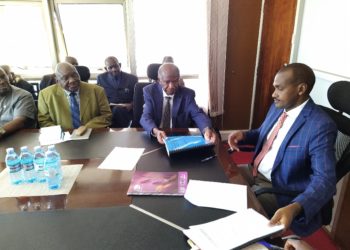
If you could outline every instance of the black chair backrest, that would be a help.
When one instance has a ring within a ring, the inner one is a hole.
[[[152,83],[143,83],[139,82],[141,83],[136,83],[134,88],[133,105],[133,120],[130,126],[136,128],[141,127],[141,126],[139,122],[143,112],[144,99],[143,92],[143,88]]]
[[[150,64],[147,68],[147,75],[150,80],[151,81],[155,81],[155,83],[158,79],[158,73],[159,67],[162,65],[158,63],[154,63]]]
[[[90,78],[90,72],[89,68],[85,66],[77,65],[76,67],[75,65],[76,71],[77,69],[79,76],[80,74],[81,81],[88,82],[88,81]]]
[[[334,83],[329,87],[327,95],[329,103],[335,110],[325,107],[321,106],[334,121],[337,125],[339,132],[336,141],[336,151],[337,163],[336,167],[337,181],[338,181],[350,171],[350,118],[346,115],[350,115],[350,103],[348,100],[348,96],[350,92],[350,82],[346,81],[339,81]]]

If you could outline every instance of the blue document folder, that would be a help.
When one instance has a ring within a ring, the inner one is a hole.
[[[170,156],[173,154],[186,151],[203,148],[207,148],[215,145],[209,141],[207,141],[200,135],[188,135],[186,136],[172,136],[168,137],[164,140],[168,156]]]

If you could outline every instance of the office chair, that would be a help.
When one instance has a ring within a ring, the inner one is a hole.
[[[75,65],[76,71],[77,69],[79,76],[80,74],[81,81],[86,82],[90,79],[90,71],[88,67],[84,66],[77,65],[76,67]]]
[[[157,82],[158,80],[158,73],[159,67],[162,65],[158,63],[153,63],[149,65],[148,64],[147,71],[147,75],[148,77],[150,82]]]
[[[131,124],[131,128],[132,127],[136,128],[141,126],[139,122],[143,112],[144,99],[143,94],[143,88],[148,85],[152,83],[157,82],[158,78],[158,70],[161,65],[162,64],[152,63],[154,64],[150,64],[147,68],[147,74],[149,81],[150,82],[140,82],[136,83],[134,88],[133,105],[133,119]]]
[[[337,164],[336,162],[336,170],[337,182],[350,171],[350,118],[344,115],[343,112],[350,116],[350,103],[348,100],[348,93],[350,93],[350,82],[344,81],[334,82],[329,88],[327,94],[328,100],[331,105],[335,110],[319,105],[334,121],[336,124],[338,129],[338,133],[335,144]],[[270,193],[282,195],[286,195],[295,197],[300,193],[298,192],[276,188],[261,188],[255,191],[254,191],[256,196],[266,193]],[[330,222],[332,217],[333,199],[332,199],[326,204],[325,204],[321,211],[322,215],[323,224],[327,226]]]

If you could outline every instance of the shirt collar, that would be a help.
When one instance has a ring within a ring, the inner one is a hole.
[[[310,99],[311,98],[309,98],[300,105],[292,109],[287,112],[286,112],[288,116],[288,117],[296,119],[298,115],[299,115],[301,111]]]
[[[162,89],[163,94],[163,98],[168,97],[173,98],[174,97],[174,93],[173,95],[169,95],[163,90]]]
[[[67,89],[63,89],[67,97],[68,96],[69,96],[71,92],[66,90]],[[79,88],[76,92],[75,90],[76,95],[79,95]]]

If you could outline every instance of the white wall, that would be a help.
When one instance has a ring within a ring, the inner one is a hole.
[[[292,58],[293,61],[305,63],[314,69],[317,78],[316,83],[311,95],[315,102],[322,105],[329,106],[327,99],[327,92],[328,88],[333,82],[341,80],[350,80],[350,1],[346,0],[299,0],[299,12],[295,34],[294,48]]]

